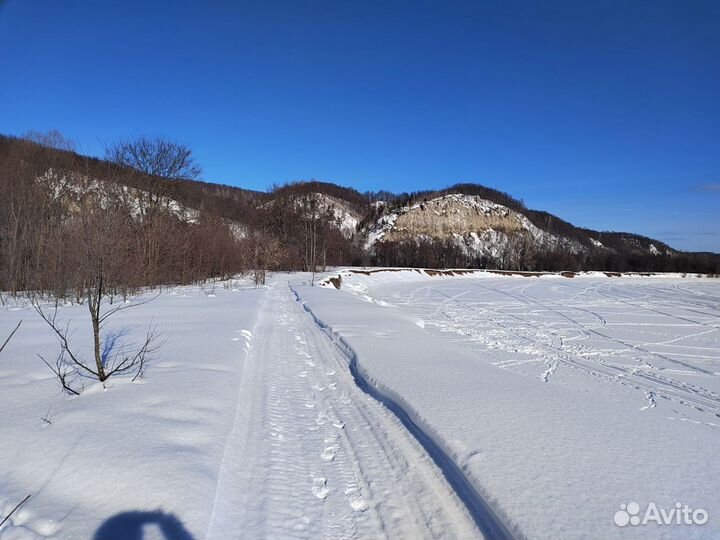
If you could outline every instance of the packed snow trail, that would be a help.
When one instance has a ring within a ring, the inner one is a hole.
[[[481,536],[467,511],[426,452],[391,413],[356,386],[345,357],[296,300],[288,287],[278,282],[268,289],[252,339],[238,394],[235,424],[226,445],[213,511],[208,530],[208,539],[255,538],[472,538]]]
[[[450,484],[467,508],[478,527],[486,537],[496,540],[512,539],[513,535],[498,517],[490,506],[479,493],[461,469],[442,447],[420,424],[393,395],[381,386],[370,381],[357,363],[357,356],[347,342],[313,313],[312,309],[307,306],[299,294],[295,293],[297,299],[325,333],[346,355],[351,373],[357,386],[390,410],[423,447],[441,469]]]

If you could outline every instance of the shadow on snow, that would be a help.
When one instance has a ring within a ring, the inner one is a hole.
[[[181,521],[174,514],[158,511],[130,511],[117,514],[107,519],[96,531],[93,540],[144,540],[144,529],[151,526],[160,530],[165,540],[194,540],[193,536],[187,531]]]
[[[117,331],[111,332],[104,336],[101,354],[101,358],[103,366],[107,366],[109,358],[113,352],[115,350],[119,340],[127,336],[131,330],[128,326]],[[120,353],[123,351],[120,348]]]

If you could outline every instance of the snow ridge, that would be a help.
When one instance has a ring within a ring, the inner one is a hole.
[[[327,324],[319,318],[305,302],[294,288],[290,287],[296,299],[317,325],[337,347],[348,360],[349,368],[355,382],[362,391],[381,403],[397,417],[403,425],[416,439],[440,469],[448,482],[464,505],[484,537],[500,540],[513,540],[514,536],[476,489],[461,469],[430,433],[417,416],[408,408],[403,406],[401,398],[369,377],[358,363],[357,355],[350,345]]]
[[[252,405],[249,400],[250,393],[252,386],[256,381],[256,368],[252,363],[250,353],[253,347],[253,339],[260,324],[260,316],[267,301],[267,294],[264,294],[262,303],[256,313],[251,330],[241,329],[236,332],[241,336],[233,339],[244,342],[240,383],[238,387],[232,428],[225,442],[220,463],[212,508],[205,535],[206,539],[221,537],[226,533],[228,527],[225,521],[227,512],[222,512],[230,506],[244,502],[236,500],[232,495],[232,490],[227,486],[242,473],[243,464],[242,455],[238,450],[243,446],[238,442],[247,439],[247,433],[244,425],[247,421],[247,412]]]

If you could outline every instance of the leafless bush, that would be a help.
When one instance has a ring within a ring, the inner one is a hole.
[[[202,292],[207,296],[215,296],[216,288],[216,282],[213,278],[212,280],[206,280],[202,281],[199,285]]]
[[[238,279],[238,275],[236,275],[231,278],[224,281],[223,284],[223,288],[226,290],[236,290],[242,287],[243,283],[241,279]]]
[[[142,376],[148,357],[159,349],[166,341],[152,324],[148,327],[145,337],[140,346],[130,349],[124,345],[117,346],[115,341],[121,337],[119,334],[102,336],[100,330],[108,318],[123,310],[146,303],[155,297],[139,302],[120,305],[103,312],[95,307],[90,309],[93,332],[93,358],[88,360],[71,345],[70,320],[62,324],[58,319],[58,311],[59,305],[57,301],[49,308],[44,307],[42,302],[33,297],[32,302],[36,311],[52,330],[58,339],[60,348],[54,360],[50,361],[41,355],[38,355],[56,377],[64,390],[74,395],[79,395],[83,388],[82,379],[89,378],[103,382],[115,375],[133,374],[133,381]],[[89,302],[89,306],[97,305]]]
[[[279,264],[281,250],[281,246],[278,240],[266,234],[255,232],[248,237],[243,244],[245,256],[247,258],[246,265],[250,270],[255,286],[265,285],[268,271],[276,269]]]

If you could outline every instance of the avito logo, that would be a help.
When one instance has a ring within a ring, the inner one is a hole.
[[[651,501],[643,513],[639,504],[635,502],[631,502],[627,504],[621,504],[619,509],[614,515],[613,520],[618,527],[645,525],[649,523],[654,523],[658,525],[703,525],[708,522],[709,517],[708,512],[702,508],[694,509],[687,505],[677,502],[673,507],[667,508],[659,507]]]

